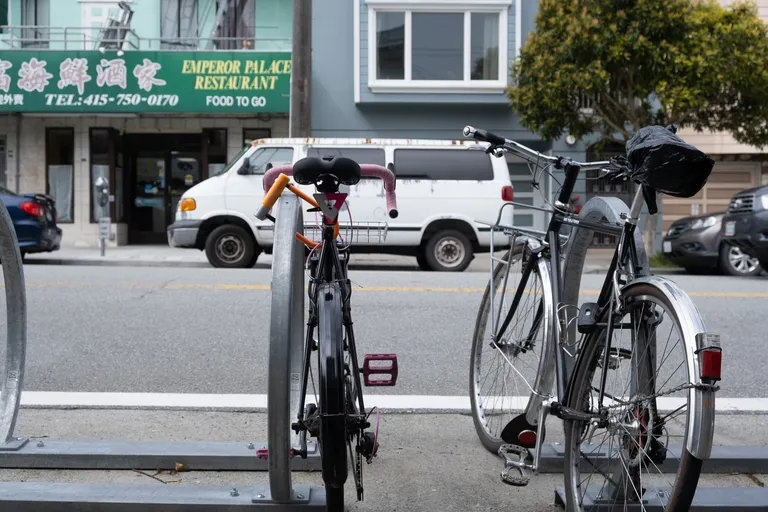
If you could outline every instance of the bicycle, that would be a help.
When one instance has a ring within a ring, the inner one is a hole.
[[[383,179],[389,218],[398,217],[395,190],[395,176],[389,169],[376,165],[360,164],[348,158],[338,157],[328,160],[306,157],[291,165],[270,168],[265,174],[263,181],[266,193],[255,217],[276,222],[270,212],[285,188],[313,207],[307,211],[321,213],[322,223],[317,229],[321,235],[321,241],[314,241],[298,231],[295,238],[309,250],[306,263],[309,270],[309,315],[304,346],[303,371],[297,421],[290,426],[300,437],[300,449],[291,449],[291,456],[307,457],[307,435],[317,439],[320,450],[322,478],[325,484],[327,510],[337,512],[344,510],[344,487],[348,477],[348,450],[359,502],[363,499],[362,458],[370,464],[378,452],[379,412],[375,407],[366,412],[360,378],[366,386],[395,386],[398,368],[396,354],[365,354],[362,369],[358,359],[351,312],[351,282],[348,276],[349,250],[354,234],[350,235],[349,244],[340,247],[338,239],[341,232],[339,216],[348,194],[339,192],[340,185],[352,186],[358,183],[363,175]],[[313,381],[311,365],[312,351],[317,351],[319,399],[315,390],[316,403],[305,403],[309,377]],[[315,185],[314,199],[290,182],[290,173],[298,185]],[[377,414],[374,432],[366,431],[371,425],[369,418],[375,409]],[[373,232],[381,239],[386,236],[386,225]],[[375,227],[367,226],[369,234]],[[316,228],[311,223],[304,228]],[[353,228],[350,215],[350,233]]]
[[[569,512],[650,503],[674,512],[688,510],[695,494],[703,461],[710,456],[714,429],[715,393],[719,387],[722,351],[719,335],[707,332],[702,318],[690,298],[671,280],[651,275],[641,257],[644,251],[637,225],[645,201],[651,214],[657,213],[656,192],[693,196],[704,184],[712,166],[703,158],[700,176],[680,181],[679,171],[660,187],[661,176],[646,167],[631,167],[624,156],[587,164],[559,156],[547,156],[516,142],[468,125],[463,131],[465,137],[489,143],[487,151],[501,158],[508,151],[534,164],[545,164],[564,171],[565,180],[552,208],[540,208],[513,202],[504,204],[547,211],[551,216],[545,232],[514,226],[490,225],[510,236],[510,247],[502,258],[495,257],[491,246],[491,274],[477,316],[470,358],[469,392],[475,430],[484,447],[505,459],[501,480],[509,485],[524,486],[538,473],[546,421],[551,414],[564,424],[564,503]],[[568,203],[581,170],[600,170],[610,179],[632,179],[639,186],[629,210],[613,221],[569,212]],[[594,303],[592,298],[578,306],[578,297],[564,298],[564,290],[579,290],[581,282],[569,282],[570,257],[576,258],[575,233],[580,229],[619,237],[603,284]],[[659,368],[673,355],[668,345],[675,330],[679,335],[682,360],[670,376]],[[681,457],[674,482],[663,482],[668,455]],[[678,452],[669,442],[670,432],[682,426],[684,440]],[[661,389],[682,368],[682,384]],[[489,358],[495,377],[483,376],[481,365]],[[509,270],[520,264],[520,282],[515,285]],[[624,373],[629,376],[627,384],[616,386],[613,377]],[[521,378],[522,386],[506,386],[508,377]],[[643,468],[661,472],[660,477],[642,475]],[[605,432],[597,445],[592,444],[598,429]],[[660,327],[672,327],[666,341]],[[628,341],[621,334],[627,325],[631,328]],[[514,292],[510,304],[504,300],[506,292]],[[498,390],[491,389],[502,377],[505,381]],[[596,483],[588,472],[599,473]],[[660,342],[665,344],[660,359]],[[566,225],[572,232],[561,233]]]

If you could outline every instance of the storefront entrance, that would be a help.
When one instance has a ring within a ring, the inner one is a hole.
[[[216,161],[227,158],[224,154],[211,159],[212,142],[226,150],[226,142],[211,140],[210,131],[196,134],[126,134],[123,140],[128,169],[127,202],[128,244],[167,244],[166,227],[173,222],[177,207],[183,193],[208,177],[211,165],[220,165]]]

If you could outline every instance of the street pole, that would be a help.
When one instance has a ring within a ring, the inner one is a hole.
[[[289,137],[309,137],[310,131],[311,107],[310,103],[311,91],[311,48],[312,0],[293,0],[291,84],[290,96]]]

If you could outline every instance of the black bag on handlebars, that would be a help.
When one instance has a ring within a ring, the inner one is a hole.
[[[637,131],[626,143],[627,158],[630,166],[630,178],[637,182],[650,186],[657,191],[673,196],[687,198],[696,195],[705,185],[714,165],[714,161],[697,148],[685,142],[672,131],[661,126],[648,126]]]

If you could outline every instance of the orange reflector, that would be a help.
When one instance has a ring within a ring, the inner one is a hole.
[[[183,211],[192,211],[196,209],[196,202],[194,199],[190,198],[183,198],[180,203],[180,210]]]

